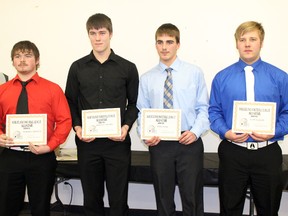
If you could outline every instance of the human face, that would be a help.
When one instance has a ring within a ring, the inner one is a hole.
[[[165,35],[161,35],[157,36],[156,43],[156,48],[161,62],[165,64],[166,66],[170,66],[173,63],[177,56],[177,50],[179,49],[180,45],[180,43],[177,43],[175,37],[172,37],[168,35],[164,34]]]
[[[94,29],[90,29],[88,33],[91,44],[93,48],[93,51],[97,54],[102,54],[108,52],[110,52],[110,41],[112,37],[112,33],[109,32],[106,28],[102,28],[96,29],[92,28]]]
[[[16,51],[13,57],[13,65],[17,71],[19,75],[33,75],[35,72],[36,74],[37,66],[39,63],[39,59],[36,60],[34,54],[30,51],[26,50],[24,51],[18,50],[20,51]]]
[[[255,31],[251,31],[244,34],[237,40],[236,45],[237,48],[241,59],[246,63],[250,65],[257,61],[260,57],[260,52],[263,44],[260,39],[259,35],[258,30],[253,30]]]

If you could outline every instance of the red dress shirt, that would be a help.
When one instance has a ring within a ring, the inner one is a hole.
[[[66,98],[60,86],[52,82],[41,77],[40,78],[37,72],[31,79],[32,81],[28,83],[26,87],[28,96],[28,102],[29,114],[47,114],[47,145],[50,147],[51,151],[58,147],[60,144],[64,143],[71,130],[72,124],[71,118],[70,111]],[[15,114],[18,98],[22,89],[22,87],[18,74],[15,78],[1,85],[0,86],[0,134],[5,134],[6,114]]]

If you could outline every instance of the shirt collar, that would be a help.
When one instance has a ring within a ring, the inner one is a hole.
[[[253,68],[253,70],[257,70],[257,67],[262,63],[262,59],[260,57],[258,60],[251,65],[250,66],[254,67]],[[239,59],[238,63],[240,67],[242,70],[243,72],[244,70],[244,68],[249,65],[247,63],[246,63],[241,59]]]
[[[117,56],[114,52],[112,48],[111,51],[111,52],[107,60],[105,61],[114,60],[112,61],[117,61]],[[88,56],[87,61],[85,62],[95,61],[99,62],[95,57],[93,53],[93,49]]]
[[[181,62],[179,58],[177,57],[170,67],[168,67],[173,69],[173,73],[175,70],[175,72],[179,71],[180,66]],[[165,72],[165,69],[169,68],[165,65],[165,64],[160,61],[159,64],[159,65],[161,72]]]
[[[39,81],[40,77],[37,71],[30,79],[30,80],[34,80],[37,84]],[[13,80],[12,79],[13,84],[17,81],[18,83],[18,81],[22,82],[22,81],[19,76],[18,73]]]

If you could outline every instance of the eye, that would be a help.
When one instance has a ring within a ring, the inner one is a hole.
[[[32,58],[34,56],[31,54],[25,54],[25,57],[28,58]]]

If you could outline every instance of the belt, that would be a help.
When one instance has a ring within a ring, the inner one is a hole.
[[[239,146],[246,148],[250,150],[256,150],[260,148],[263,148],[271,144],[276,143],[274,142],[269,141],[257,142],[245,142],[239,143],[233,142],[229,140],[232,143]]]
[[[8,147],[8,149],[18,151],[30,152],[30,150],[28,146],[10,146],[12,147]]]

